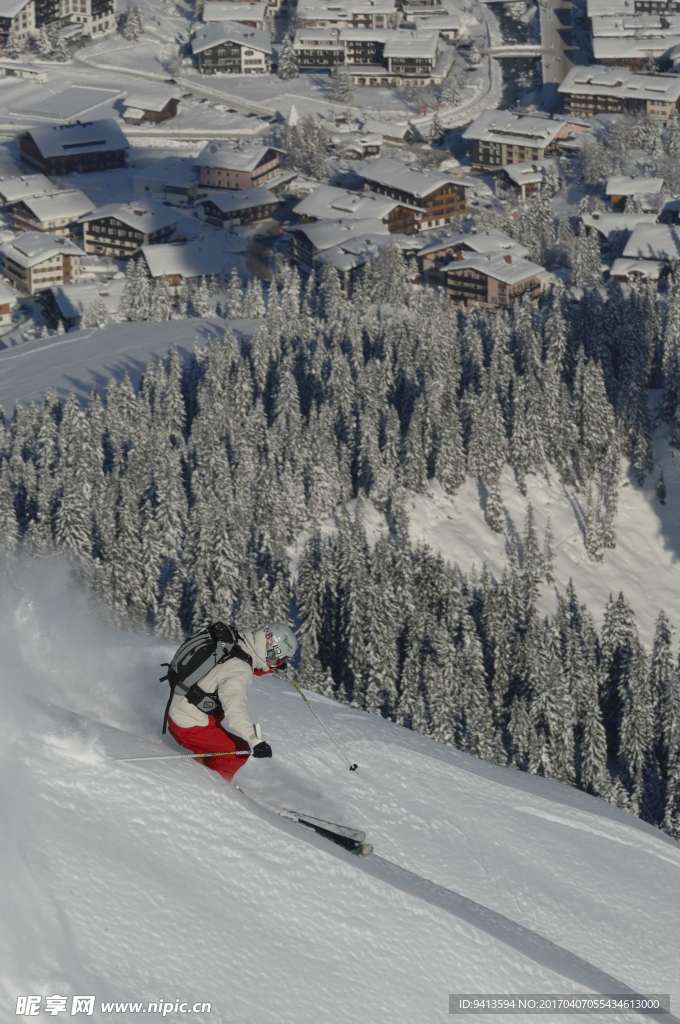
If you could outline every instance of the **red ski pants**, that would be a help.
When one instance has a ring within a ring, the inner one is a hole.
[[[214,770],[230,780],[249,758],[250,746],[246,741],[222,728],[220,724],[224,715],[208,715],[209,722],[206,726],[180,727],[169,717],[168,730],[180,745],[196,754],[244,751],[244,756],[204,758],[199,759],[205,766]]]

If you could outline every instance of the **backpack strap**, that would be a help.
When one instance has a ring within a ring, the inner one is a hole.
[[[166,734],[170,707],[177,688],[184,691],[187,700],[206,714],[213,714],[222,710],[217,693],[203,690],[199,680],[189,686],[180,679],[172,664],[162,663],[168,670],[165,676],[161,677],[161,681],[167,681],[171,689],[164,713],[162,734]],[[213,666],[234,658],[244,661],[252,668],[252,659],[238,642],[243,639],[237,630],[221,622],[216,622],[203,627],[215,644]],[[221,643],[224,648],[222,655],[218,658],[218,648]]]

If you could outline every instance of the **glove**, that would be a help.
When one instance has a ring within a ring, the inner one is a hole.
[[[272,750],[269,744],[265,741],[259,741],[252,749],[252,756],[256,758],[268,758],[272,757]]]

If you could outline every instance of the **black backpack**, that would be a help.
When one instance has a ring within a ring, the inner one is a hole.
[[[199,682],[213,666],[240,652],[237,648],[239,636],[236,630],[220,621],[203,627],[184,641],[176,651],[170,663],[162,663],[167,669],[167,674],[161,677],[161,681],[168,681],[170,688],[170,694],[165,710],[162,733],[166,734],[169,710],[176,688],[183,690],[187,699],[202,711],[209,714],[222,710],[216,693],[208,693],[200,688]]]

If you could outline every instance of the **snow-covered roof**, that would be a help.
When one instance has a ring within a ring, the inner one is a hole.
[[[265,188],[255,187],[246,189],[217,191],[208,195],[204,195],[198,205],[213,203],[221,211],[226,213],[250,209],[260,206],[266,206],[272,204],[277,204],[280,200],[274,193]]]
[[[233,236],[221,231],[207,232],[198,239],[179,244],[168,243],[142,246],[141,250],[152,278],[179,275],[184,279],[216,274],[228,273],[234,266],[247,248],[247,241],[239,236]]]
[[[339,51],[343,51],[344,47],[336,30],[325,28],[303,28],[296,31],[293,43],[293,49],[304,49],[315,46],[326,49],[333,49]]]
[[[345,243],[354,237],[370,234],[388,234],[387,227],[380,220],[365,218],[367,219],[320,221],[315,223],[289,226],[287,231],[303,234],[308,238],[317,252]]]
[[[231,170],[254,170],[260,163],[269,151],[278,152],[275,147],[259,144],[247,144],[213,141],[206,144],[199,154],[197,160],[198,166]]]
[[[574,66],[568,73],[558,88],[558,92],[571,95],[616,96],[628,99],[637,99],[647,101],[676,102],[680,99],[680,77],[676,75],[634,73],[624,68],[593,65],[584,67]]]
[[[317,257],[318,262],[327,264],[342,272],[346,272],[362,266],[379,255],[382,250],[392,247],[396,247],[402,250],[414,250],[417,244],[416,240],[411,236],[392,234],[378,234],[369,232],[355,236],[340,244],[324,250]]]
[[[460,30],[463,24],[463,19],[462,14],[458,11],[453,10],[446,13],[436,13],[432,14],[423,11],[412,14],[411,21],[420,29],[439,32],[449,30]]]
[[[560,178],[558,161],[550,157],[542,160],[526,161],[504,165],[502,169],[511,180],[518,185],[541,184],[548,175],[552,174],[556,178]]]
[[[31,0],[0,0],[0,18],[12,18],[31,2]]]
[[[0,253],[9,258],[19,265],[28,269],[58,254],[80,256],[84,255],[83,251],[67,238],[55,236],[45,232],[37,231],[31,231],[23,233],[0,247]]]
[[[614,260],[610,273],[612,277],[617,278],[629,279],[631,277],[640,276],[650,280],[658,280],[664,267],[663,262],[650,259],[645,259],[641,260],[621,257]]]
[[[387,139],[395,139],[401,141],[405,139],[409,131],[409,126],[407,122],[387,121],[380,120],[372,117],[368,117],[363,120],[362,129],[363,131],[377,134]]]
[[[47,223],[53,220],[61,220],[68,218],[75,220],[95,209],[94,205],[85,193],[77,189],[70,189],[46,196],[28,197],[21,200],[32,214],[40,221]]]
[[[581,220],[584,225],[606,238],[623,231],[632,232],[638,224],[647,224],[654,225],[657,221],[657,215],[653,213],[604,213],[598,211],[583,214]]]
[[[146,88],[143,90],[133,90],[127,93],[125,99],[124,104],[127,114],[131,112],[130,108],[136,108],[141,111],[161,112],[172,99],[179,99],[179,92],[175,89],[171,88],[159,89]]]
[[[499,142],[513,145],[543,148],[553,142],[559,133],[567,124],[566,120],[533,114],[519,114],[504,110],[486,110],[463,133],[464,139],[492,142]]]
[[[654,195],[660,193],[664,187],[664,179],[656,177],[638,176],[634,177],[624,176],[612,176],[607,179],[606,186],[606,196],[615,196]]]
[[[630,37],[626,38],[594,37],[592,43],[593,54],[596,61],[603,60],[643,60],[650,56],[657,57],[664,54],[670,48],[680,43],[680,34],[676,33],[675,35],[659,35],[640,38]]]
[[[57,92],[48,92],[44,89],[30,94],[13,109],[13,113],[59,124],[72,123],[94,115],[95,110],[100,115],[110,115],[113,104],[124,95],[123,91],[87,85],[71,85]],[[109,108],[97,111],[101,107]]]
[[[616,15],[635,11],[633,0],[587,0],[587,12],[589,19],[601,15]]]
[[[458,232],[445,234],[435,241],[431,242],[418,251],[420,257],[450,248],[461,246],[480,255],[509,252],[518,256],[526,256],[529,252],[528,248],[515,241],[503,231],[496,229],[489,229],[489,231],[465,233]]]
[[[66,319],[73,319],[83,314],[94,302],[99,301],[103,303],[109,313],[113,315],[117,313],[125,283],[124,277],[120,276],[105,282],[79,282],[54,286],[48,289],[52,296],[59,313]]]
[[[439,33],[403,30],[398,30],[390,34],[383,51],[384,58],[415,58],[436,60],[439,43]]]
[[[144,199],[127,203],[112,203],[97,208],[81,218],[81,222],[86,223],[107,218],[114,218],[124,224],[145,234],[152,233],[177,223],[182,215],[177,209],[158,203],[154,203]]]
[[[271,35],[269,31],[260,30],[235,22],[211,22],[199,27],[191,41],[192,52],[196,54],[227,42],[232,42],[241,46],[267,53],[271,53]]]
[[[266,2],[247,3],[231,2],[231,0],[208,0],[203,5],[201,17],[205,23],[234,21],[243,23],[250,22],[264,22],[266,7]]]
[[[680,17],[671,11],[661,14],[655,13],[637,13],[611,14],[594,16],[591,20],[593,36],[618,37],[633,36],[637,38],[662,35],[666,31],[677,32],[680,27]]]
[[[548,273],[543,267],[513,253],[509,254],[471,255],[446,265],[443,269],[449,273],[455,273],[467,270],[474,270],[509,285],[517,284],[534,277],[547,277]]]
[[[44,158],[51,158],[89,152],[103,152],[129,149],[129,142],[116,121],[112,119],[105,119],[99,121],[76,123],[39,128],[31,128],[27,132]]]
[[[388,216],[390,212],[400,205],[399,201],[386,196],[370,192],[354,192],[329,185],[322,185],[312,193],[304,198],[294,207],[293,212],[302,217],[312,217],[325,220],[350,219],[382,219]]]
[[[451,183],[452,179],[444,175],[428,171],[415,171],[397,159],[386,157],[375,159],[370,159],[357,164],[355,172],[369,182],[375,182],[410,194],[417,198],[425,198],[444,185]]]
[[[4,178],[0,178],[0,199],[9,205],[25,198],[52,194],[60,191],[60,186],[54,183],[42,173]]]
[[[346,20],[351,21],[354,14],[378,14],[389,15],[396,11],[396,0],[344,0],[343,4],[330,0],[298,0],[296,14],[298,21],[319,21],[340,22]]]
[[[666,261],[680,261],[680,228],[664,224],[651,224],[639,223],[634,229],[623,251],[623,256],[638,259],[648,259]]]

